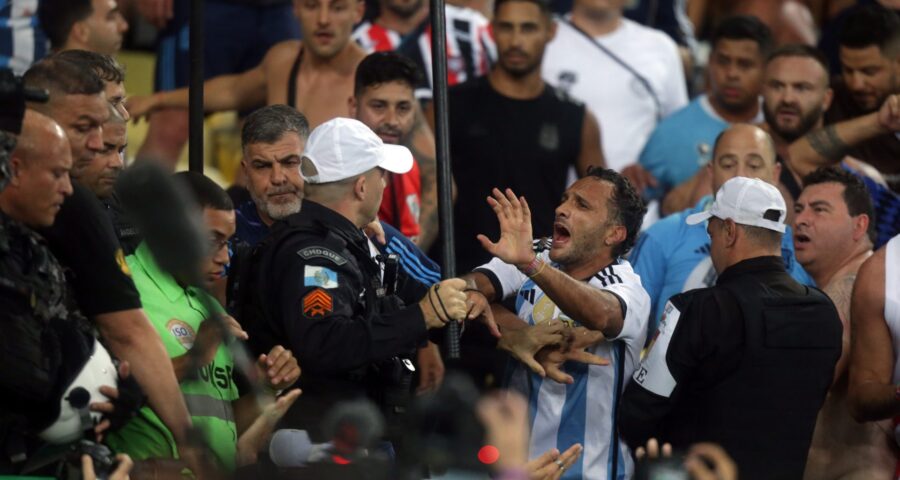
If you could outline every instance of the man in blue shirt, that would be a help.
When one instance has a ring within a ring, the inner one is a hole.
[[[709,92],[699,96],[689,104],[661,122],[652,133],[639,158],[639,164],[657,180],[657,187],[647,192],[650,198],[661,198],[668,191],[693,176],[710,158],[712,144],[718,134],[733,123],[758,123],[763,119],[759,99],[765,58],[772,45],[771,34],[767,26],[754,17],[736,16],[724,20],[714,31],[711,42],[713,48],[709,58]]]
[[[666,302],[671,296],[685,291],[714,285],[717,276],[709,254],[710,241],[705,224],[687,225],[684,219],[689,215],[707,210],[713,200],[712,196],[705,196],[693,207],[666,217],[645,231],[640,237],[630,259],[651,299],[651,312],[648,333],[656,329]],[[710,169],[713,193],[729,179],[737,176],[757,178],[776,186],[781,167],[776,161],[775,149],[770,136],[760,128],[746,124],[738,124],[728,128],[717,137],[713,149],[713,158],[706,168]],[[790,233],[783,236],[781,251],[786,269],[798,282],[809,285],[814,283],[795,259]]]

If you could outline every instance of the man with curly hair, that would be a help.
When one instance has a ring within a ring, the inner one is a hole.
[[[487,301],[515,300],[517,315],[497,314],[503,334],[498,345],[521,361],[511,379],[512,387],[527,395],[532,410],[530,459],[550,450],[583,449],[582,457],[556,461],[565,479],[629,477],[633,470],[632,458],[616,432],[616,407],[625,382],[637,366],[645,338],[651,300],[624,256],[634,243],[647,208],[630,183],[614,170],[593,168],[565,191],[555,213],[552,240],[533,243],[530,209],[524,197],[496,189],[488,201],[499,219],[500,237],[495,243],[482,234],[478,241],[495,258],[465,277],[475,287],[467,291],[473,317],[486,308]]]

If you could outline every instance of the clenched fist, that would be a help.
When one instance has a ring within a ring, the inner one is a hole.
[[[457,278],[451,278],[443,281],[431,287],[426,295],[419,303],[424,315],[427,328],[441,328],[452,320],[459,321],[464,320],[467,314],[466,295],[464,291],[466,284],[464,280]]]

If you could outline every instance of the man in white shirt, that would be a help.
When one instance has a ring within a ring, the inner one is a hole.
[[[635,163],[649,136],[659,121],[687,104],[688,100],[682,65],[676,44],[666,34],[624,18],[622,14],[625,0],[575,0],[570,16],[558,20],[558,26],[555,38],[546,48],[542,70],[545,81],[565,91],[577,99],[583,101],[598,118],[603,138],[603,153],[609,168],[619,171]]]
[[[564,480],[630,477],[633,469],[631,455],[617,434],[616,413],[621,392],[637,365],[646,335],[650,299],[628,262],[621,258],[633,244],[646,210],[638,194],[622,175],[610,169],[594,168],[565,191],[557,210],[550,250],[541,241],[533,248],[530,212],[526,201],[508,189],[502,194],[497,188],[488,201],[497,215],[501,228],[500,238],[495,244],[484,235],[478,235],[482,246],[495,257],[490,262],[464,277],[473,287],[468,290],[470,302],[497,301],[514,297],[518,318],[503,315],[496,318],[503,331],[500,347],[519,329],[541,330],[561,321],[566,327],[574,349],[586,348],[593,360],[569,357],[576,362],[548,361],[553,352],[544,348],[534,357],[543,369],[536,369],[534,363],[523,359],[534,371],[550,374],[550,367],[561,368],[565,383],[560,383],[519,365],[512,379],[512,386],[527,395],[531,411],[530,459],[554,447],[562,452],[574,444],[584,445],[583,456],[570,465],[558,463]],[[583,342],[591,336],[599,337],[605,341]],[[485,307],[472,307],[471,318]],[[597,361],[596,356],[608,358],[609,362]]]

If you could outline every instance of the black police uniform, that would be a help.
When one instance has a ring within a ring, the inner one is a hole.
[[[832,301],[819,290],[799,284],[788,275],[780,258],[767,256],[745,260],[726,269],[717,279],[717,285],[672,296],[649,351],[624,392],[619,415],[620,433],[633,450],[653,437],[684,449],[697,442],[717,442],[736,460],[741,478],[760,479],[802,479],[816,418],[832,381],[835,365],[841,353],[842,325]]]
[[[270,235],[255,248],[248,271],[242,272],[239,282],[239,319],[249,335],[249,343],[255,354],[266,353],[276,344],[292,350],[303,370],[299,383],[304,392],[285,419],[285,425],[309,430],[314,441],[324,440],[318,427],[322,416],[338,401],[367,395],[391,414],[401,410],[409,390],[411,367],[408,357],[427,337],[423,314],[418,306],[405,307],[400,299],[422,299],[427,292],[426,287],[397,270],[395,265],[384,267],[371,256],[367,239],[361,230],[341,214],[312,201],[305,200],[302,211],[274,224]],[[390,277],[397,275],[396,289]]]
[[[91,353],[93,340],[88,323],[77,311],[70,309],[63,270],[37,233],[0,212],[0,337],[0,454],[0,472],[11,473],[31,448],[28,435],[41,431],[54,421],[59,412],[59,403],[63,390],[78,373]]]

